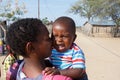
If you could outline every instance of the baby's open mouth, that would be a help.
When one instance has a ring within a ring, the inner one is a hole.
[[[59,46],[58,44],[58,49],[61,50],[65,49],[65,46],[60,44]]]

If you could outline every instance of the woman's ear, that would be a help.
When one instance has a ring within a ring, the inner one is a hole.
[[[26,49],[26,52],[28,55],[33,52],[33,47],[32,42],[29,42],[27,43],[25,49],[26,47],[25,51]]]
[[[73,43],[76,39],[77,37],[76,33],[73,40]]]

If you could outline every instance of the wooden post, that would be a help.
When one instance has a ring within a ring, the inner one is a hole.
[[[40,0],[38,0],[38,19],[40,19]]]

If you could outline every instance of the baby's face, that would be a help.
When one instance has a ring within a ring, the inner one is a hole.
[[[54,25],[53,28],[53,32],[52,30],[53,34],[52,32],[53,45],[56,50],[60,52],[64,52],[69,49],[74,41],[75,36],[76,35],[72,33],[69,27],[66,27],[66,25],[58,24],[60,25]]]

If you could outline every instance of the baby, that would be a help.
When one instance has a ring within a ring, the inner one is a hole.
[[[80,47],[76,46],[78,45],[74,43],[74,42],[76,38],[76,28],[75,23],[71,18],[67,17],[58,17],[60,18],[56,19],[54,23],[53,22],[52,35],[53,47],[54,47],[52,51],[52,56],[51,54],[50,60],[53,65],[56,68],[52,68],[48,67],[44,70],[46,74],[46,75],[51,74],[51,75],[55,74],[59,74],[63,75],[68,76],[74,79],[84,80],[88,80],[85,69],[86,69],[85,65],[85,61],[84,54],[80,48]]]

